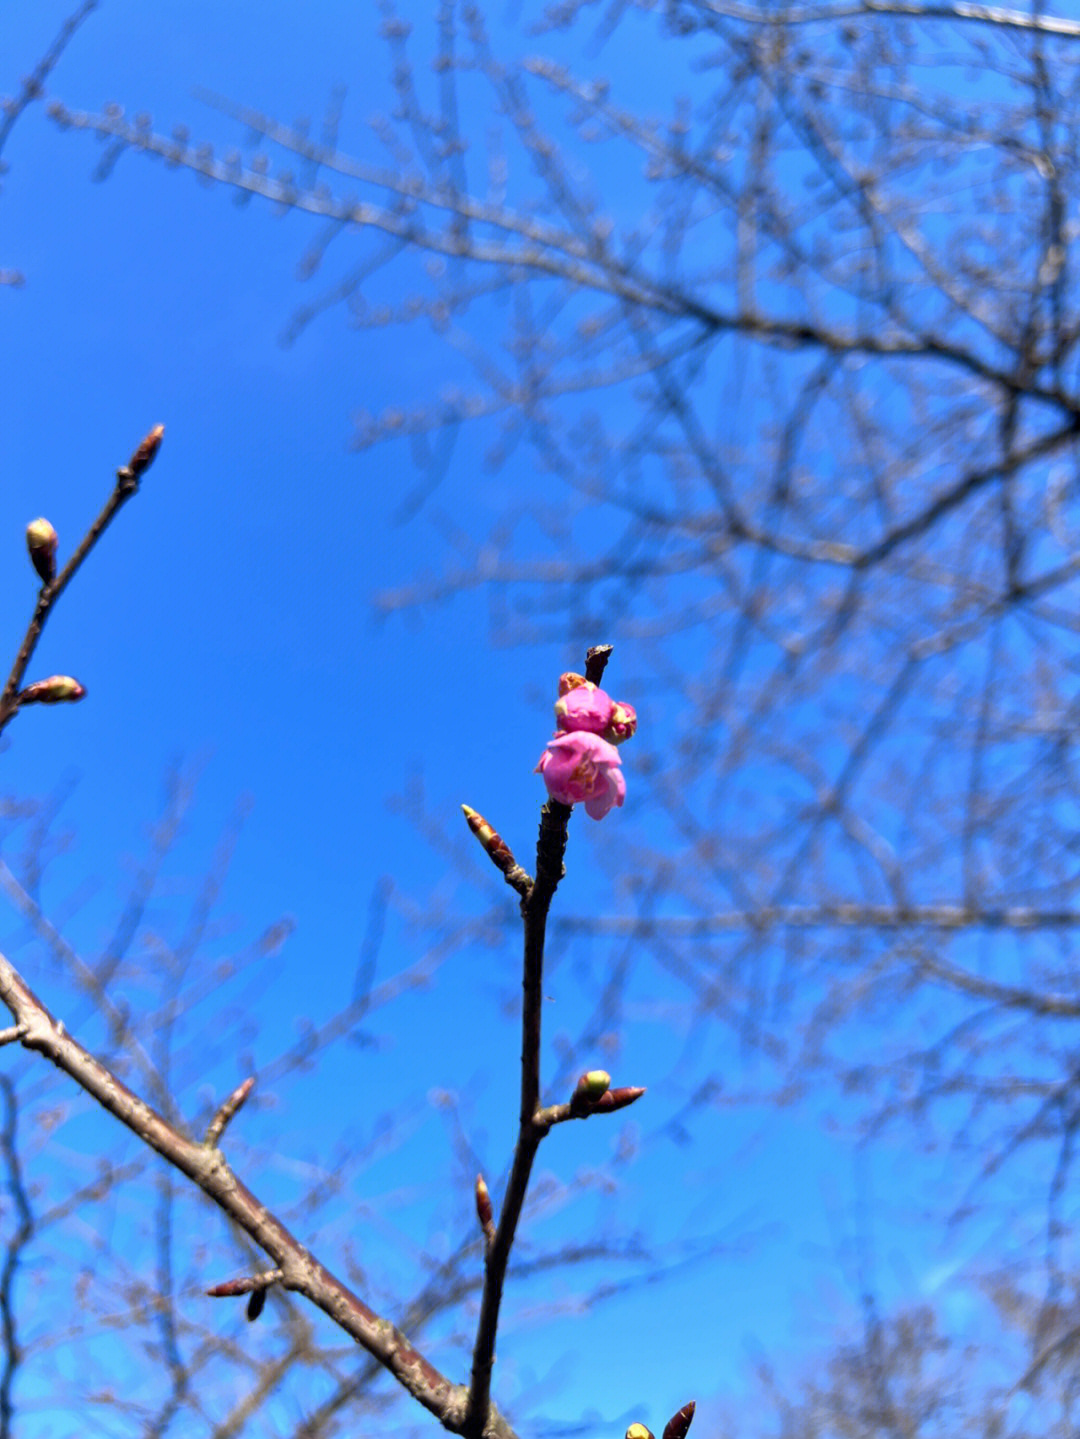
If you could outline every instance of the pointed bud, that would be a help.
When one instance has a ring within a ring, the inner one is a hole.
[[[251,1291],[251,1286],[249,1281],[245,1279],[234,1279],[221,1282],[207,1289],[206,1294],[211,1297],[233,1297]]]
[[[655,1439],[650,1430],[643,1424],[636,1422],[630,1425],[627,1429],[625,1439]]]
[[[488,1234],[493,1229],[493,1208],[488,1188],[482,1175],[478,1175],[475,1187],[475,1200],[477,1216],[484,1234]]]
[[[251,1292],[246,1308],[246,1317],[249,1322],[254,1322],[259,1318],[265,1306],[267,1290],[264,1286]]]
[[[662,1439],[685,1439],[694,1416],[696,1406],[695,1402],[691,1401],[681,1408],[668,1422],[664,1429]]]
[[[599,1098],[592,1106],[592,1113],[606,1113],[613,1112],[626,1107],[636,1102],[646,1091],[645,1087],[636,1087],[628,1086],[615,1089],[610,1089]]]
[[[573,689],[590,684],[585,676],[574,672],[566,672],[560,676],[559,685],[559,698],[563,697]]]
[[[158,424],[142,440],[126,466],[127,471],[136,479],[141,477],[153,462],[162,443],[164,432],[164,425]]]
[[[610,1087],[611,1077],[609,1073],[601,1070],[586,1072],[578,1080],[573,1096],[572,1102],[579,1103],[594,1103],[603,1097],[608,1091]]]
[[[480,1221],[480,1229],[488,1229],[489,1224],[495,1222],[495,1212],[492,1208],[492,1195],[483,1180],[483,1174],[476,1174],[476,1216]]]
[[[513,854],[501,837],[480,814],[469,806],[463,804],[461,807],[471,831],[474,833],[498,869],[505,873],[516,864]]]
[[[46,518],[39,518],[28,524],[26,531],[26,541],[31,561],[38,575],[44,584],[50,584],[55,577],[58,536],[52,524]]]
[[[51,704],[81,700],[86,694],[85,688],[71,676],[53,676],[31,684],[21,691],[17,697],[20,706],[35,703]]]

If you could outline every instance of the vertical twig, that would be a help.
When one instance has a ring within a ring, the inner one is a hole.
[[[13,1439],[12,1423],[14,1412],[12,1401],[12,1387],[21,1356],[18,1340],[13,1295],[15,1279],[22,1251],[32,1237],[34,1229],[33,1217],[22,1179],[17,1146],[17,1103],[14,1085],[6,1075],[0,1074],[0,1088],[4,1096],[4,1113],[0,1137],[0,1150],[7,1173],[7,1187],[16,1215],[15,1229],[6,1243],[3,1263],[0,1267],[0,1327],[3,1339],[3,1367],[0,1373],[0,1439]]]
[[[521,900],[524,933],[521,1080],[519,1129],[508,1183],[494,1236],[487,1249],[481,1307],[474,1346],[464,1433],[470,1437],[483,1434],[488,1412],[497,1327],[506,1273],[537,1150],[550,1125],[540,1114],[540,1069],[543,962],[547,920],[554,893],[564,873],[564,860],[571,807],[552,799],[543,805],[537,848],[536,877]],[[599,685],[613,647],[596,645],[587,652],[586,679]]]

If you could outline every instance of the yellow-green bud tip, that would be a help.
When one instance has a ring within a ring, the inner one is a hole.
[[[55,563],[58,540],[57,533],[51,523],[45,518],[39,518],[26,525],[26,541],[31,561],[38,575],[45,584],[49,584],[55,576]]]
[[[597,1101],[607,1093],[610,1087],[611,1077],[606,1071],[596,1070],[587,1072],[580,1077],[577,1083],[574,1096],[576,1100],[592,1103]]]

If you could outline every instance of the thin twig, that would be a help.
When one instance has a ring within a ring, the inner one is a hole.
[[[204,1139],[204,1144],[211,1149],[217,1146],[227,1126],[248,1098],[256,1082],[254,1076],[249,1076],[229,1095],[216,1112],[207,1129]]]
[[[18,691],[49,616],[60,597],[119,510],[138,490],[141,473],[153,458],[152,452],[140,469],[137,463],[154,434],[160,444],[160,426],[140,444],[130,463],[117,471],[116,484],[106,503],[66,565],[53,582],[42,586],[32,617],[6,683],[0,695],[0,734],[4,730],[19,708]]]
[[[0,1268],[0,1327],[3,1337],[3,1367],[0,1376],[0,1439],[11,1439],[14,1412],[11,1393],[21,1354],[21,1348],[18,1341],[13,1293],[15,1280],[22,1252],[34,1233],[34,1221],[22,1176],[18,1149],[17,1126],[18,1111],[14,1085],[6,1075],[0,1075],[0,1085],[5,1101],[5,1111],[0,1136],[0,1147],[7,1171],[7,1187],[16,1215],[14,1231],[6,1241],[3,1264]]]
[[[480,1436],[490,1404],[490,1391],[499,1315],[507,1268],[523,1206],[536,1153],[552,1122],[540,1106],[540,1068],[543,961],[547,918],[556,888],[563,875],[567,830],[572,807],[551,799],[543,806],[537,848],[536,877],[521,902],[524,932],[521,1086],[518,1137],[498,1225],[487,1247],[481,1307],[474,1345],[464,1433]],[[587,652],[586,679],[599,685],[613,647],[596,645]]]
[[[206,1294],[211,1297],[235,1297],[254,1292],[284,1281],[284,1270],[276,1268],[256,1274],[222,1282],[207,1289]]]

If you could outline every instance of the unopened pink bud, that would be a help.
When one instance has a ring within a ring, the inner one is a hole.
[[[617,746],[634,736],[637,726],[637,716],[633,707],[623,702],[613,702],[607,726],[601,732],[603,738]]]
[[[53,676],[31,684],[18,694],[18,705],[37,703],[51,704],[81,700],[86,694],[85,688],[71,676]]]
[[[587,682],[571,689],[555,703],[555,712],[558,730],[562,732],[584,731],[603,735],[611,723],[614,706],[609,696],[601,689]]]
[[[50,584],[55,577],[58,540],[57,533],[51,523],[45,518],[39,518],[28,524],[26,531],[26,541],[31,561],[40,579],[46,584]]]

